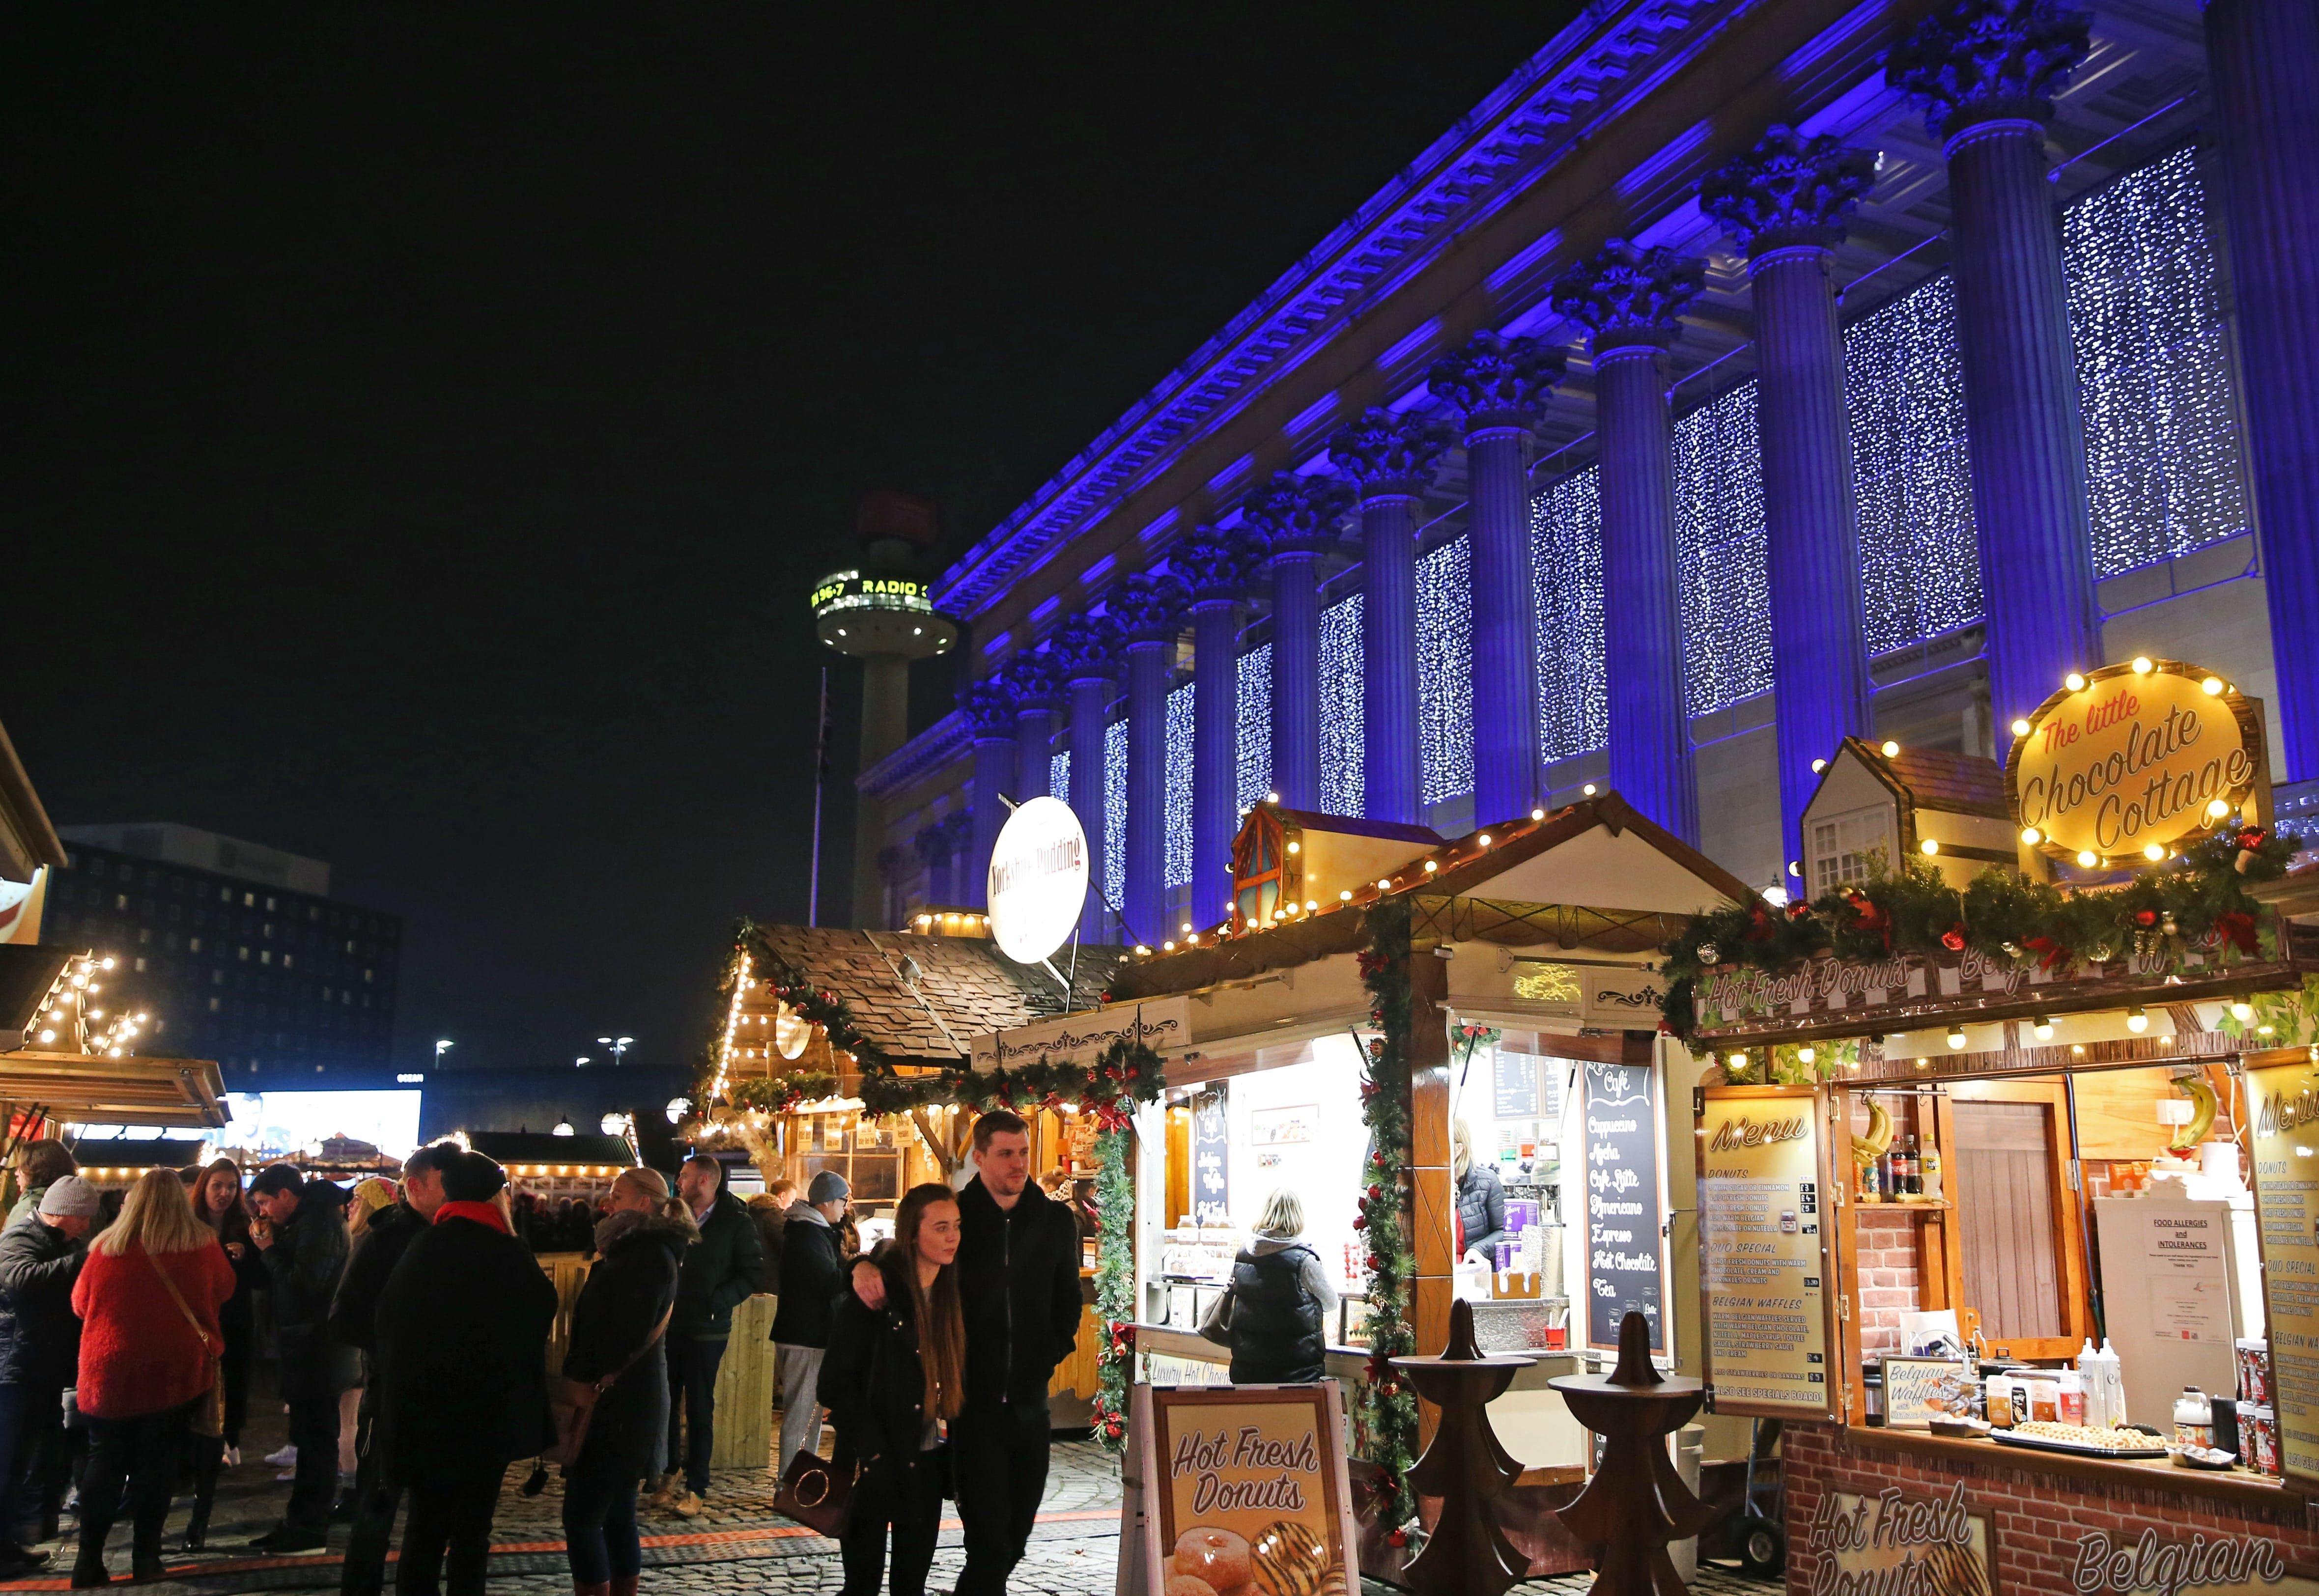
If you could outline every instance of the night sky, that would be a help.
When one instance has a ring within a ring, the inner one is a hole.
[[[636,1034],[636,1061],[678,1062],[699,1044],[732,918],[804,917],[817,648],[803,600],[813,578],[852,559],[852,505],[865,489],[900,487],[937,501],[947,558],[982,534],[1550,37],[1570,5],[1423,6],[16,6],[0,17],[7,351],[0,359],[0,485],[14,611],[0,714],[57,824],[175,819],[330,861],[335,895],[407,917],[395,1049],[409,1068],[450,1035],[462,1065],[568,1062],[608,1028]],[[844,900],[853,668],[842,663],[824,902]],[[922,669],[915,727],[948,704],[944,661]]]

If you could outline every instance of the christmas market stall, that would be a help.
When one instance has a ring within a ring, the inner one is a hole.
[[[1658,947],[1697,913],[1749,900],[1748,888],[1610,793],[1448,841],[1427,830],[1257,805],[1235,839],[1232,917],[1136,955],[1114,977],[1108,1016],[1132,1011],[1166,1059],[1164,1099],[1139,1114],[1132,1323],[1116,1327],[1154,1385],[1223,1381],[1230,1354],[1200,1333],[1242,1247],[1280,1192],[1301,1198],[1303,1231],[1340,1299],[1327,1329],[1326,1373],[1342,1384],[1365,1523],[1364,1567],[1389,1573],[1439,1501],[1418,1495],[1408,1476],[1430,1416],[1389,1360],[1444,1348],[1455,1301],[1468,1303],[1481,1348],[1526,1362],[1487,1415],[1517,1472],[1490,1506],[1531,1575],[1585,1567],[1579,1547],[1552,1516],[1583,1487],[1589,1454],[1584,1432],[1548,1381],[1614,1362],[1622,1315],[1643,1313],[1660,1364],[1685,1367],[1697,1356],[1687,1161],[1670,1160],[1664,1133],[1667,1062],[1690,1057],[1659,1037]]]
[[[920,1182],[961,1183],[970,1173],[970,1132],[978,1113],[1002,1105],[1021,1113],[1032,1127],[1033,1170],[1080,1211],[1087,1241],[1082,1270],[1087,1304],[1077,1353],[1057,1372],[1052,1393],[1059,1424],[1094,1421],[1100,1384],[1094,1211],[1107,1111],[1127,1093],[1122,1053],[1105,1065],[1046,1062],[1035,1056],[1009,1069],[988,1069],[991,1041],[1074,1007],[1091,1007],[1120,957],[1119,950],[1082,949],[1070,991],[1042,967],[1018,965],[997,951],[979,918],[953,917],[907,933],[746,924],[738,930],[718,990],[717,1033],[702,1059],[696,1095],[678,1125],[701,1150],[746,1156],[765,1188],[786,1177],[802,1193],[816,1173],[833,1169],[848,1181],[862,1249],[889,1234],[900,1195]]]
[[[2260,710],[2220,678],[2179,663],[2143,659],[2074,677],[2017,726],[2006,763],[1852,741],[1828,762],[1804,822],[1811,895],[1782,906],[1750,897],[1688,924],[1665,945],[1665,1023],[1700,1059],[1692,1101],[1709,1401],[1717,1415],[1778,1425],[1784,1516],[1745,1527],[1751,1562],[1785,1569],[1789,1591],[2319,1592],[2319,911],[2294,841],[2273,831]]]

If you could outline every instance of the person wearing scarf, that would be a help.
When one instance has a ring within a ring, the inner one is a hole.
[[[503,1170],[492,1159],[471,1151],[461,1154],[441,1172],[445,1198],[428,1230],[411,1240],[379,1296],[375,1324],[381,1392],[377,1440],[386,1477],[409,1492],[410,1502],[395,1584],[402,1596],[478,1596],[483,1591],[499,1489],[508,1465],[540,1453],[555,1438],[546,1376],[546,1347],[558,1303],[555,1289],[509,1222]]]

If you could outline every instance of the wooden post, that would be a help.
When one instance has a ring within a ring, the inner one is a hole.
[[[1454,1226],[1457,1204],[1451,1154],[1449,1056],[1445,1010],[1447,964],[1433,955],[1430,945],[1420,942],[1411,951],[1411,1123],[1412,1129],[1410,1234],[1414,1263],[1411,1325],[1416,1346],[1442,1346],[1448,1340],[1455,1263]],[[1431,1438],[1437,1412],[1429,1402],[1421,1402],[1421,1446]]]

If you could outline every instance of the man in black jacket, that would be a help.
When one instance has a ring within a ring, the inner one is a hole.
[[[0,1233],[0,1578],[18,1578],[48,1560],[24,1552],[25,1525],[36,1537],[49,1508],[46,1487],[61,1445],[61,1393],[76,1382],[80,1326],[71,1306],[71,1293],[86,1255],[85,1239],[101,1211],[100,1194],[78,1177],[67,1175],[47,1184],[32,1216]]]
[[[377,1364],[376,1313],[381,1293],[411,1241],[429,1228],[445,1199],[443,1171],[464,1150],[448,1141],[417,1149],[404,1163],[401,1201],[373,1215],[365,1232],[353,1248],[331,1304],[329,1324],[335,1338],[364,1354],[367,1367],[357,1418],[357,1465],[354,1520],[342,1572],[341,1596],[379,1596],[383,1585],[385,1562],[402,1484],[382,1470],[382,1452],[374,1443],[374,1426],[383,1383]]]
[[[782,1471],[799,1450],[817,1452],[821,1435],[819,1372],[829,1342],[834,1299],[843,1288],[844,1279],[835,1222],[844,1213],[851,1191],[846,1180],[835,1171],[825,1169],[813,1176],[806,1198],[794,1204],[784,1224],[781,1276],[784,1285],[770,1335],[776,1347],[782,1414],[777,1458]]]
[[[966,1554],[954,1596],[1003,1596],[1012,1570],[1024,1555],[1043,1492],[1050,1456],[1048,1388],[1054,1371],[1074,1348],[1082,1312],[1079,1237],[1071,1210],[1031,1185],[1028,1127],[1019,1116],[1002,1108],[979,1116],[972,1138],[979,1173],[959,1192],[961,1239],[957,1258],[966,1330],[965,1410],[950,1428],[953,1479]],[[874,1268],[857,1264],[852,1279],[855,1292],[869,1307],[882,1306],[882,1284]]]
[[[702,1511],[701,1497],[708,1489],[713,1436],[715,1382],[730,1333],[733,1308],[762,1287],[766,1267],[760,1233],[745,1205],[724,1188],[724,1166],[711,1156],[697,1155],[680,1170],[677,1191],[699,1228],[699,1240],[687,1249],[665,1344],[671,1401],[667,1459],[672,1466],[678,1462],[681,1417],[684,1477],[681,1495],[672,1478],[664,1478],[653,1501],[690,1519]]]
[[[351,1384],[351,1352],[335,1343],[329,1328],[329,1309],[349,1252],[342,1207],[287,1163],[263,1169],[250,1185],[249,1197],[261,1216],[250,1236],[265,1261],[280,1356],[281,1393],[289,1409],[289,1442],[297,1448],[294,1478],[282,1525],[250,1542],[252,1549],[277,1553],[322,1549],[336,1496],[339,1433],[338,1392]]]

